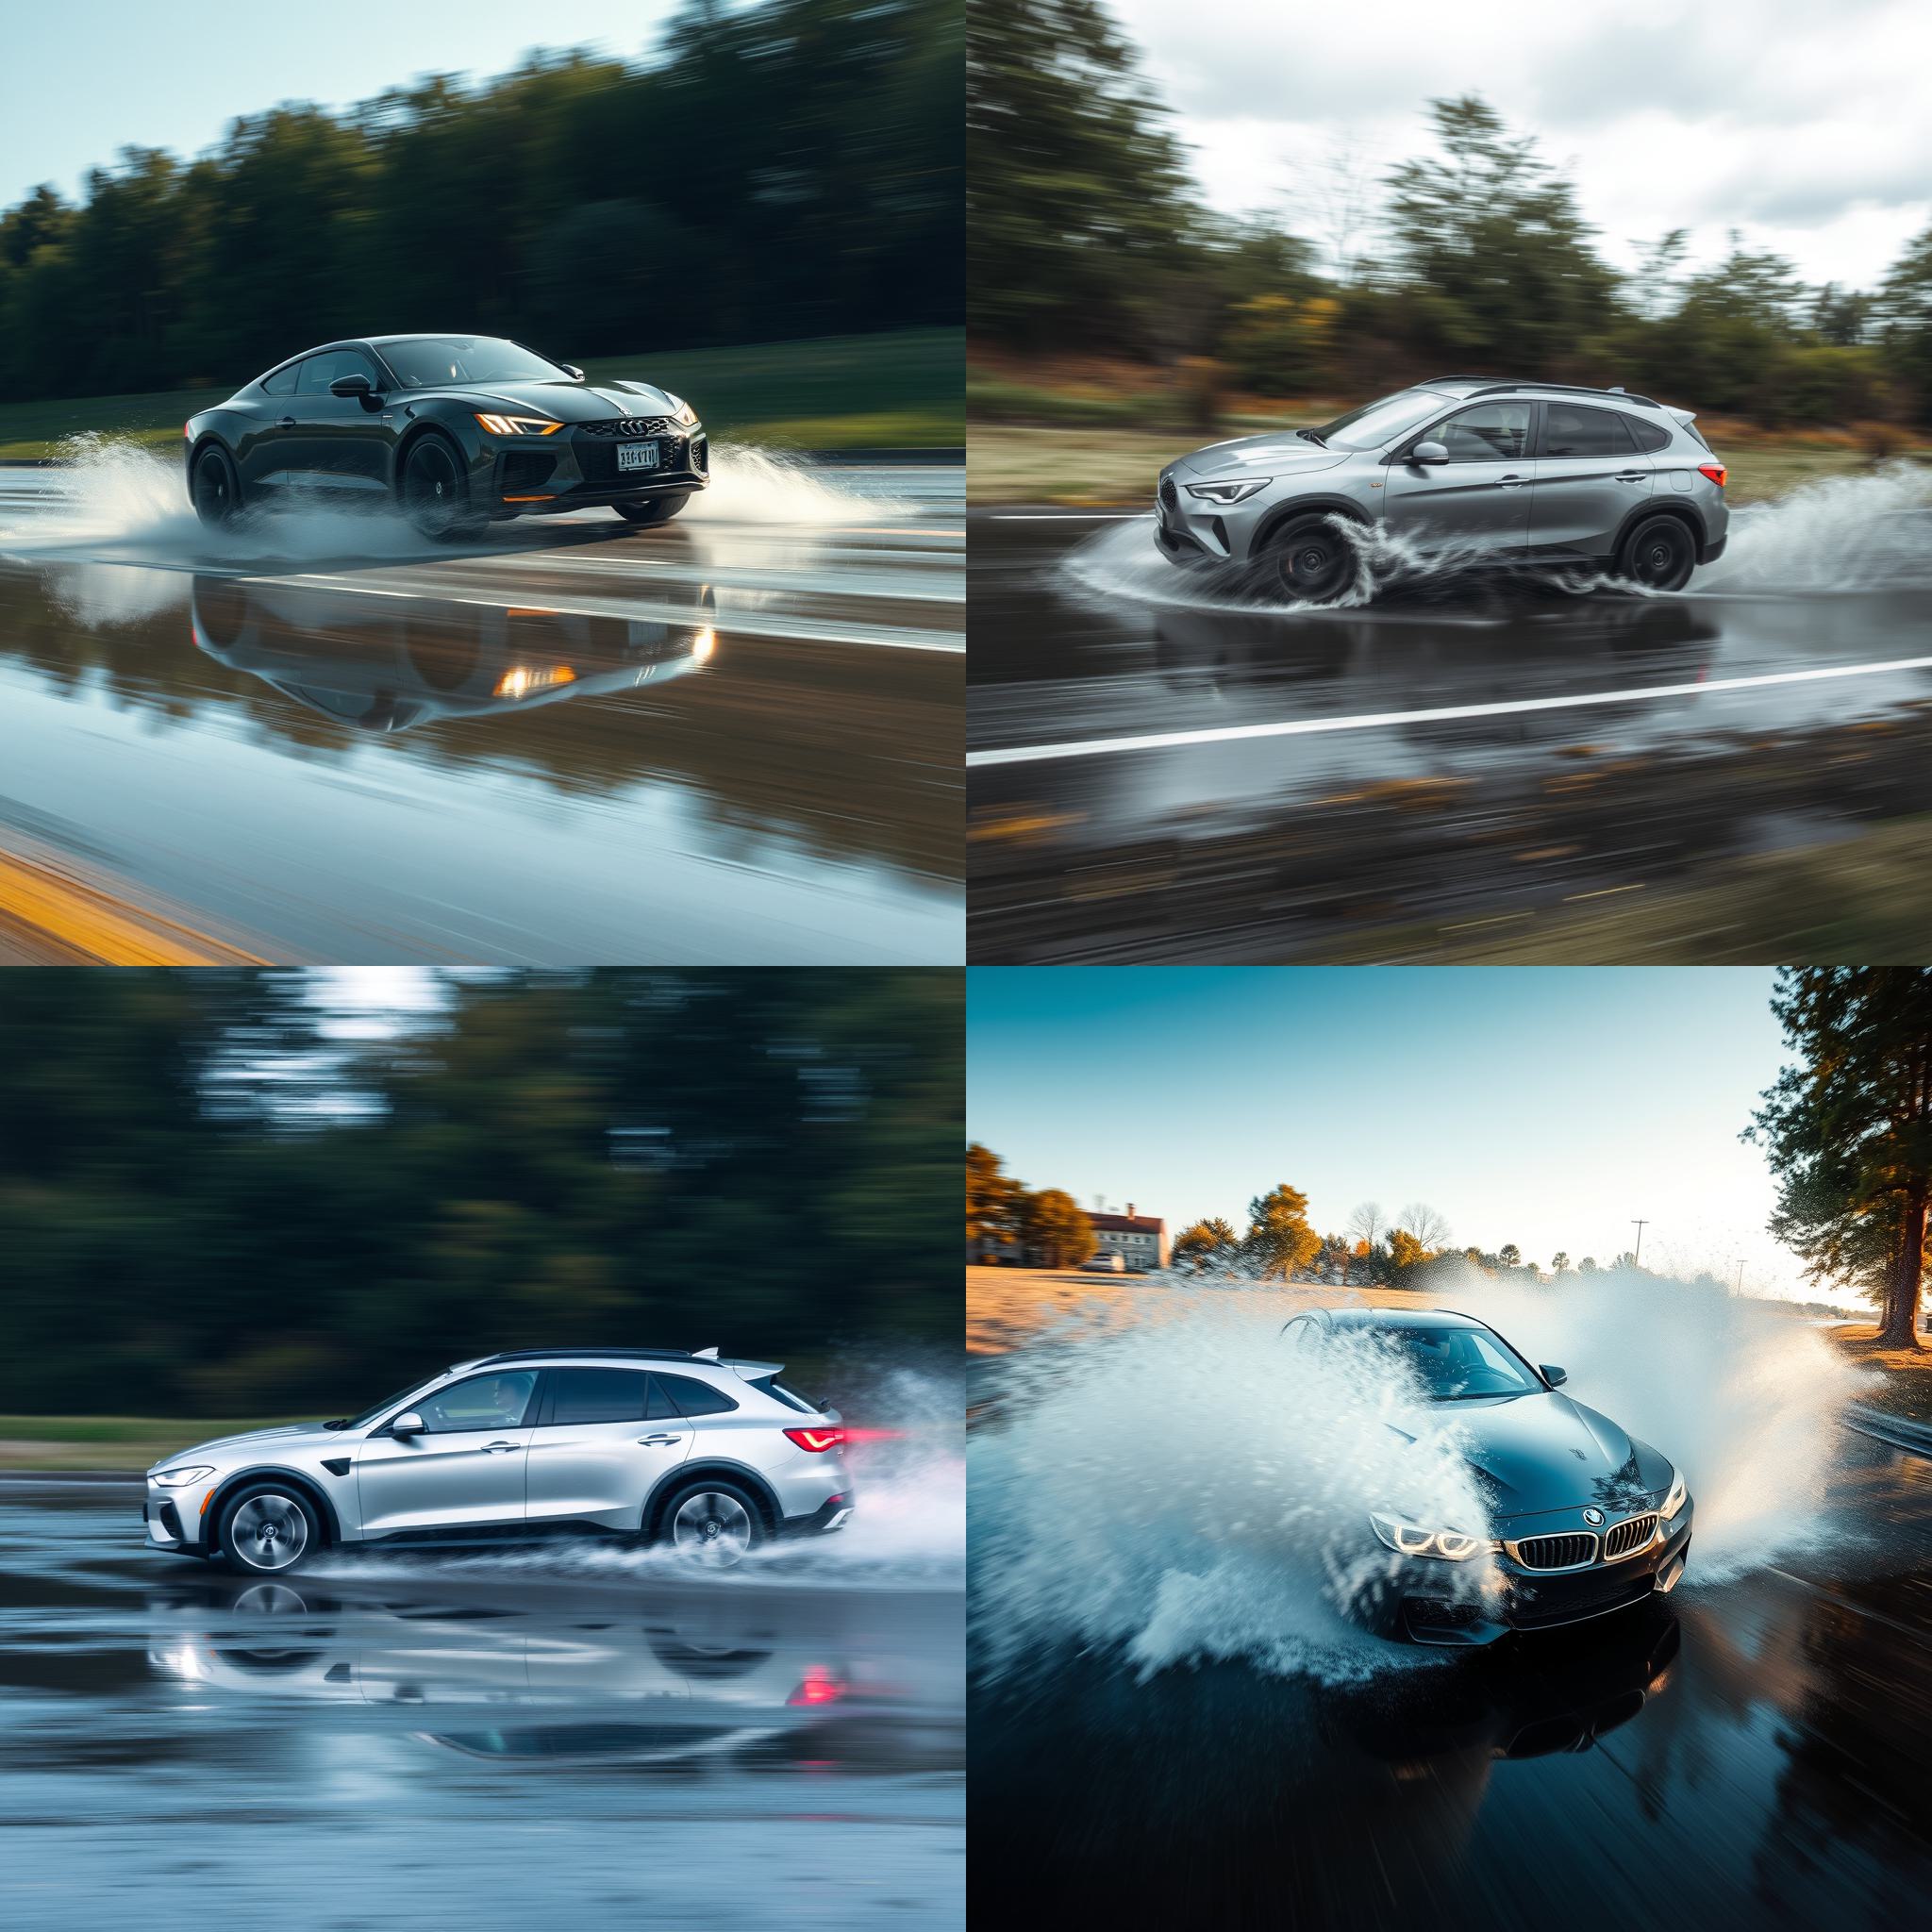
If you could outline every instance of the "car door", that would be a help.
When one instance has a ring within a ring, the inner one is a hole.
[[[385,490],[385,458],[390,434],[381,408],[356,396],[338,397],[329,387],[340,376],[362,375],[378,396],[383,379],[373,359],[358,348],[339,348],[308,357],[300,366],[292,406],[294,419],[282,469],[283,483],[310,483],[369,494]]]
[[[397,1415],[413,1408],[426,1425],[421,1433],[398,1437],[388,1421],[366,1438],[355,1459],[358,1499],[364,1534],[522,1524],[525,1515],[525,1474],[537,1371],[517,1369],[471,1376],[398,1407]]]
[[[283,468],[296,450],[296,390],[303,365],[297,361],[271,374],[260,385],[264,400],[256,428],[240,440],[235,453],[240,469],[244,497],[262,486],[274,486],[281,482]]]
[[[1472,404],[1409,438],[1388,466],[1384,515],[1391,531],[1424,550],[1512,555],[1525,548],[1535,466],[1529,456],[1532,405],[1524,401],[1498,401]],[[1446,463],[1422,464],[1412,461],[1412,450],[1424,441],[1439,441],[1449,451]]]
[[[1611,408],[1551,400],[1543,404],[1531,503],[1530,549],[1540,557],[1574,553],[1591,558],[1608,557],[1627,514],[1650,496],[1654,479],[1654,458],[1639,451],[1622,414]]]
[[[641,1527],[645,1499],[657,1482],[689,1457],[694,1431],[646,1371],[625,1368],[566,1367],[548,1372],[544,1405],[531,1436],[527,1471],[527,1514],[530,1522],[589,1521],[616,1530]]]

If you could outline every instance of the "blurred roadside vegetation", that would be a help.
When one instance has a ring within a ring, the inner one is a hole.
[[[340,335],[452,328],[510,335],[578,363],[673,367],[690,351],[771,343],[739,373],[767,391],[744,420],[840,418],[858,408],[868,352],[851,349],[838,398],[781,399],[804,341],[957,328],[963,313],[963,132],[958,104],[962,29],[958,0],[767,0],[751,8],[688,0],[644,55],[626,60],[578,50],[543,53],[498,78],[431,75],[339,112],[294,102],[241,116],[217,149],[192,159],[134,146],[89,175],[80,206],[44,186],[0,216],[0,393],[16,402],[57,397],[139,398],[168,390],[226,393],[280,357]],[[889,351],[877,374],[892,392],[868,407],[923,413],[956,403],[959,372],[918,360],[920,390],[908,395]],[[639,9],[640,41],[662,13]],[[166,408],[178,436],[178,396]]]
[[[0,1441],[21,1435],[25,1415],[104,1445],[94,1460],[124,1467],[147,1418],[350,1412],[417,1375],[499,1348],[572,1343],[707,1346],[811,1367],[832,1352],[958,1346],[958,1153],[963,1096],[961,974],[941,971],[615,971],[341,976],[292,972],[13,972],[0,1022]]]
[[[926,328],[787,342],[644,352],[591,359],[583,365],[591,382],[631,376],[658,381],[693,400],[714,440],[808,449],[958,447],[964,441],[963,329]],[[99,433],[174,456],[180,446],[184,419],[226,398],[248,375],[211,389],[0,403],[0,458],[58,459],[63,439]]]
[[[1375,394],[1452,371],[1624,387],[1696,409],[1710,441],[1748,476],[1754,448],[1790,479],[1932,447],[1932,229],[1909,246],[1875,291],[1807,286],[1790,263],[1733,241],[1724,261],[1691,269],[1682,230],[1657,237],[1628,274],[1604,259],[1569,181],[1478,97],[1429,102],[1428,149],[1376,179],[1345,153],[1300,177],[1272,218],[1233,220],[1204,206],[1162,104],[1139,72],[1138,54],[1096,0],[972,0],[968,29],[969,414],[974,422],[1032,425],[1029,460],[1050,498],[1116,497],[1127,435],[1156,441],[1171,456],[1174,439],[1319,420]],[[975,491],[991,495],[995,472],[982,465]],[[1151,480],[1136,448],[1138,497]]]

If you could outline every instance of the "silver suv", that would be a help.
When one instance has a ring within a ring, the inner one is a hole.
[[[1696,565],[1717,559],[1726,541],[1725,470],[1696,430],[1692,414],[1626,391],[1463,376],[1438,378],[1379,399],[1321,426],[1250,436],[1206,446],[1168,465],[1159,475],[1157,534],[1161,549],[1174,563],[1258,565],[1277,589],[1295,600],[1324,601],[1347,590],[1357,575],[1357,551],[1335,520],[1382,527],[1407,548],[1480,565],[1606,569],[1650,591],[1681,590]]]
[[[402,1391],[354,1418],[288,1424],[202,1443],[158,1462],[148,1472],[143,1518],[151,1545],[198,1557],[223,1556],[245,1573],[285,1574],[331,1545],[491,1542],[596,1531],[664,1542],[704,1563],[729,1564],[775,1537],[840,1529],[852,1509],[840,1418],[779,1383],[780,1365],[719,1358],[715,1347],[694,1353],[644,1349],[518,1351],[468,1360]]]

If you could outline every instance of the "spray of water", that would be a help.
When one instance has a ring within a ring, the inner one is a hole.
[[[1932,585],[1932,468],[1902,461],[1860,475],[1817,479],[1774,501],[1734,510],[1725,556],[1695,573],[1684,594],[1848,594]],[[1075,545],[1055,566],[1059,579],[1074,594],[1115,608],[1123,598],[1150,607],[1297,617],[1358,608],[1392,594],[1422,600],[1467,592],[1494,557],[1472,544],[1454,544],[1424,552],[1412,540],[1381,525],[1367,529],[1339,515],[1331,521],[1352,548],[1355,567],[1350,581],[1321,607],[1287,601],[1265,569],[1185,570],[1171,565],[1154,543],[1151,522],[1114,524]],[[1658,595],[1605,574],[1578,572],[1552,579],[1559,589],[1580,595],[1607,591],[1635,595]]]
[[[1142,1674],[1191,1659],[1240,1657],[1274,1671],[1336,1682],[1427,1663],[1437,1653],[1404,1650],[1360,1632],[1348,1614],[1389,1571],[1366,1518],[1391,1506],[1455,1528],[1485,1523],[1483,1503],[1461,1448],[1471,1424],[1422,1404],[1398,1364],[1374,1350],[1291,1351],[1278,1340],[1282,1321],[1309,1302],[1247,1282],[1158,1281],[1111,1305],[1109,1330],[1074,1324],[1003,1371],[998,1421],[976,1434],[973,1450],[974,1640],[989,1674],[1015,1673],[1074,1646],[1109,1651]],[[1474,1272],[1432,1287],[1429,1301],[1487,1319],[1533,1360],[1564,1364],[1571,1394],[1673,1458],[1697,1498],[1693,1555],[1684,1590],[1693,1591],[1834,1536],[1825,1493],[1856,1374],[1818,1330],[1771,1306],[1726,1296],[1719,1287],[1617,1274],[1565,1290],[1502,1287]],[[1492,1567],[1479,1560],[1442,1568],[1445,1594],[1479,1598],[1498,1586]]]

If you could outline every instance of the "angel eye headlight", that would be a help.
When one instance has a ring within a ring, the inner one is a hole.
[[[1198,499],[1224,506],[1236,504],[1257,493],[1274,479],[1265,477],[1257,477],[1231,481],[1185,486],[1189,494]]]
[[[184,1487],[213,1474],[213,1466],[192,1466],[169,1470],[153,1474],[150,1479],[160,1486],[172,1488]]]
[[[1680,1513],[1688,1498],[1688,1489],[1683,1475],[1674,1468],[1672,1483],[1660,1513],[1665,1522],[1671,1522]]]
[[[1488,1541],[1450,1529],[1429,1529],[1394,1516],[1371,1512],[1370,1523],[1378,1540],[1394,1552],[1408,1557],[1429,1557],[1460,1562],[1489,1550]]]
[[[488,433],[498,436],[529,435],[549,435],[564,426],[560,421],[530,416],[473,412],[480,426]]]

